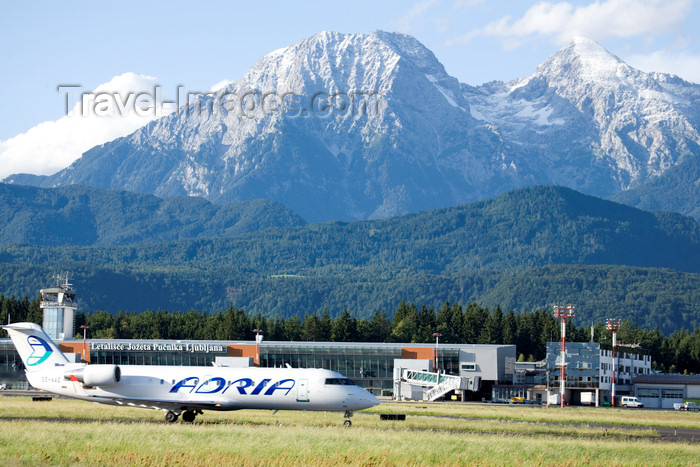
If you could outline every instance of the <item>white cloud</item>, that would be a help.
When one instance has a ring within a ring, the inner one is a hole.
[[[683,53],[677,53],[666,51],[657,51],[647,55],[634,55],[626,57],[626,62],[636,68],[648,72],[659,72],[675,74],[688,81],[696,83],[700,83],[700,56]]]
[[[486,0],[416,0],[410,8],[401,10],[397,17],[390,22],[391,30],[418,36],[430,35],[436,33],[440,35],[449,34],[449,31],[455,28],[464,28],[465,20],[468,22],[474,11],[479,5],[486,3]]]
[[[235,83],[235,81],[233,80],[222,80],[212,85],[208,92],[210,93],[214,93],[219,90],[224,88],[231,84]]]
[[[172,111],[172,105],[162,105],[162,92],[158,86],[156,78],[132,73],[124,73],[99,86],[92,92],[81,96],[82,88],[64,87],[58,90],[66,100],[66,109],[71,108],[67,115],[57,120],[40,123],[24,133],[0,142],[0,179],[16,173],[51,174],[68,166],[90,148],[128,134],[156,118]]]
[[[430,9],[436,5],[437,0],[420,0],[413,5],[407,12],[395,21],[396,30],[406,33],[410,33],[415,31],[417,27],[417,23],[424,21],[426,15]]]
[[[669,33],[683,33],[683,21],[689,14],[693,0],[609,0],[593,2],[583,6],[575,6],[567,2],[540,2],[532,6],[518,19],[506,16],[490,23],[484,27],[448,41],[448,45],[468,42],[473,38],[479,36],[500,37],[509,46],[519,45],[519,40],[531,36],[541,36],[548,37],[562,44],[577,36],[588,37],[599,41],[608,38],[622,38]]]

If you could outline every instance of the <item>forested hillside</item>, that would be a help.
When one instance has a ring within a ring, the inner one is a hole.
[[[288,228],[267,229],[231,237],[111,246],[5,246],[0,249],[0,293],[33,296],[49,282],[52,272],[69,271],[78,292],[78,301],[83,311],[140,311],[145,309],[186,310],[193,308],[210,311],[233,306],[270,316],[300,316],[327,308],[333,317],[346,308],[356,317],[367,318],[380,309],[389,311],[402,299],[432,306],[448,301],[464,303],[475,301],[486,306],[499,305],[521,312],[558,303],[575,303],[579,308],[578,321],[583,324],[608,317],[612,312],[648,328],[659,326],[664,332],[700,326],[700,231],[697,220],[671,213],[650,213],[557,187],[533,187],[504,194],[496,199],[384,220],[346,223],[335,222]]]
[[[183,197],[163,199],[151,195],[92,188],[84,186],[72,186],[48,189],[4,184],[0,184],[0,245],[24,244],[43,245],[113,245],[168,241],[182,239],[227,237],[272,227],[294,227],[306,224],[299,216],[278,203],[267,200],[256,200],[216,205],[201,198]]]
[[[611,264],[650,267],[664,267],[691,272],[700,272],[700,224],[691,218],[671,213],[651,213],[586,195],[561,187],[532,187],[507,193],[491,200],[377,221],[333,222],[309,225],[305,227],[270,229],[224,239],[198,239],[103,248],[82,248],[6,247],[1,250],[0,260],[4,262],[28,261],[34,264],[70,261],[107,264],[210,267],[216,265],[252,270],[261,274],[305,274],[324,275],[329,271],[344,271],[354,268],[363,268],[365,273],[416,271],[439,274],[481,269],[495,270],[559,264]]]

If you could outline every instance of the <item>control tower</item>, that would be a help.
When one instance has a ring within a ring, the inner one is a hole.
[[[65,276],[56,276],[57,282],[56,287],[44,289],[40,290],[42,298],[40,306],[43,310],[43,327],[48,336],[55,340],[71,339],[74,335],[74,313],[77,308],[74,303],[75,293],[68,281],[68,275],[66,272]]]

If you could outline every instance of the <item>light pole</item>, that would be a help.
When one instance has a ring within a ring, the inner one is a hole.
[[[620,319],[607,319],[606,324],[606,328],[612,331],[612,381],[611,390],[612,398],[611,396],[612,407],[615,407],[615,386],[616,360],[616,333],[620,326]]]
[[[261,334],[262,330],[257,328],[252,331],[256,333],[256,366],[260,366],[260,357],[259,348],[263,338],[263,335]]]
[[[433,337],[434,336],[436,340],[435,349],[435,366],[436,372],[440,373],[439,372],[438,364],[439,360],[439,337],[443,334],[437,332],[433,333]]]
[[[565,347],[566,325],[566,320],[574,317],[574,306],[570,304],[565,307],[555,306],[554,311],[555,317],[561,319],[561,349],[560,358],[561,362],[560,377],[560,381],[561,407],[564,408],[565,390]]]
[[[89,327],[88,325],[81,325],[80,328],[83,329],[83,333],[84,337],[83,344],[82,361],[87,363],[86,356],[86,332]]]

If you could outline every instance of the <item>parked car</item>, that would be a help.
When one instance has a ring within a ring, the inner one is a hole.
[[[621,400],[620,404],[622,407],[635,408],[643,408],[644,404],[636,397],[630,396],[623,396]]]
[[[695,402],[690,401],[692,402],[676,403],[674,404],[674,408],[675,410],[686,411],[700,411],[700,405]]]

